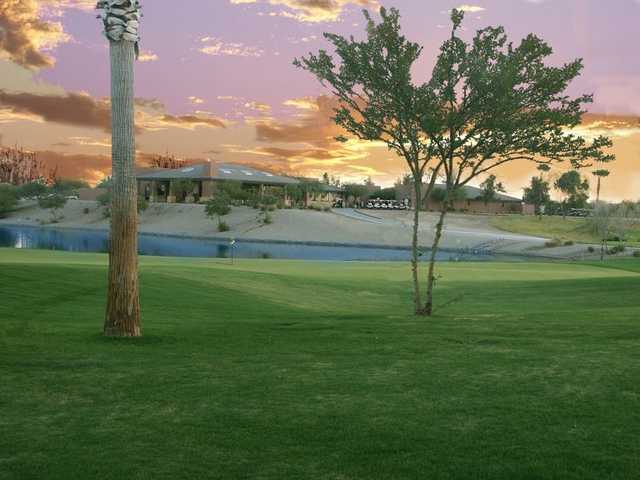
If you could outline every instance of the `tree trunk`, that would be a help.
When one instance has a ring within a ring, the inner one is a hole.
[[[432,316],[433,312],[433,292],[435,285],[435,267],[436,257],[441,239],[444,222],[447,210],[447,203],[444,202],[436,228],[435,235],[432,246],[428,270],[427,291],[427,298],[423,313],[427,316]]]
[[[597,192],[596,203],[599,203],[600,192],[601,188],[601,178],[602,177],[598,176],[597,181]]]
[[[140,308],[139,303],[137,261],[137,192],[135,176],[134,103],[133,78],[134,43],[126,40],[110,41],[111,73],[112,130],[112,194],[108,286],[108,291],[104,330],[105,336],[136,337],[141,335]]]
[[[413,229],[412,244],[412,259],[411,259],[414,294],[415,311],[416,315],[422,314],[422,306],[419,279],[419,260],[418,243],[419,221],[419,215],[421,208],[422,201],[421,194],[421,180],[419,181],[414,181],[414,192],[415,196]]]

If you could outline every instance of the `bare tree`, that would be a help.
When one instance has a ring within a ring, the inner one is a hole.
[[[135,143],[133,73],[133,64],[138,52],[138,30],[140,15],[139,0],[100,0],[97,4],[110,46],[111,76],[112,136],[112,173],[113,183],[112,192],[108,287],[104,332],[106,336],[134,337],[141,336],[141,327],[138,282],[137,233],[137,190],[135,178]]]

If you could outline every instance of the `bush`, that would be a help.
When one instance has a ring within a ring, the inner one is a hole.
[[[83,210],[84,215],[85,214],[89,214],[90,213],[90,209],[87,207],[86,206]]]
[[[0,218],[4,217],[14,210],[18,202],[18,193],[15,187],[11,185],[0,185]]]
[[[267,212],[264,216],[263,221],[264,224],[272,224],[273,222],[273,220],[270,214],[268,213]]]
[[[550,248],[552,248],[557,247],[562,245],[562,241],[559,239],[553,239],[546,242],[545,243],[545,247]]]
[[[616,254],[624,252],[626,248],[625,247],[623,244],[617,244],[619,245],[615,245],[608,250],[608,253],[612,255],[616,255]]]
[[[96,201],[102,206],[109,206],[111,202],[111,194],[110,190],[107,191],[97,196]]]
[[[589,253],[593,253],[595,252],[595,248],[592,246],[588,246],[587,250]]]
[[[221,220],[218,223],[218,231],[221,232],[226,232],[230,230],[230,229],[229,225],[225,222]]]
[[[329,212],[331,211],[331,207],[327,206],[325,206],[324,208],[323,206],[323,211],[325,212]]]
[[[25,183],[18,188],[18,196],[21,198],[37,198],[44,195],[48,190],[47,186],[43,183],[38,181],[33,182]]]
[[[205,211],[207,216],[211,218],[214,217],[221,217],[226,215],[231,212],[230,200],[231,201],[230,197],[224,192],[218,192],[214,197],[206,202],[205,207]]]
[[[137,209],[138,213],[141,213],[145,211],[149,207],[149,203],[147,201],[144,197],[138,196],[137,205]]]
[[[570,240],[568,240],[564,242],[564,246],[573,246],[574,244],[574,242]]]
[[[635,250],[633,253],[633,257],[638,258],[640,258],[640,250]]]
[[[52,223],[55,223],[63,217],[58,217],[57,212],[61,209],[66,205],[67,201],[66,197],[62,194],[56,193],[57,194],[52,194],[45,197],[39,197],[38,202],[39,207],[43,209],[47,209],[51,211],[52,219],[51,218]]]

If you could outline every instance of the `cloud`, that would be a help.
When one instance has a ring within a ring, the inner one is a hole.
[[[142,50],[139,55],[138,60],[139,61],[144,63],[145,62],[153,62],[158,60],[159,59],[158,55],[150,51]]]
[[[271,12],[268,16],[280,16],[293,19],[302,22],[322,22],[337,21],[347,5],[355,5],[366,8],[378,8],[380,3],[376,0],[229,0],[233,4],[243,4],[266,3],[275,6],[281,6],[286,9],[276,12]]]
[[[457,7],[457,9],[461,11],[472,13],[476,13],[478,12],[485,11],[486,9],[480,6],[475,5],[463,4]]]
[[[316,100],[310,97],[306,97],[304,98],[290,99],[283,102],[283,105],[295,108],[301,110],[312,110],[316,111],[319,110],[318,104]]]
[[[226,128],[227,124],[225,120],[215,117],[204,116],[193,114],[175,116],[177,115],[164,114],[161,118],[152,121],[147,124],[148,128],[169,127],[174,127],[188,129],[193,129],[197,127],[218,128]]]
[[[65,33],[61,23],[45,19],[41,16],[43,7],[53,2],[39,2],[35,0],[1,0],[0,5],[0,56],[7,58],[20,65],[32,69],[39,69],[53,66],[55,59],[46,53],[54,48],[59,44],[70,40],[70,36]]]
[[[47,171],[56,169],[57,177],[73,179],[82,179],[94,183],[110,173],[111,169],[111,157],[107,155],[73,154],[69,154],[48,150],[34,152],[37,156],[38,160],[42,161]]]
[[[379,158],[382,151],[386,156],[386,146],[380,142],[367,142],[353,139],[345,143],[339,142],[334,138],[345,133],[333,122],[334,111],[338,104],[336,99],[324,95],[314,100],[309,98],[288,100],[285,104],[301,109],[305,112],[293,122],[279,122],[272,119],[255,121],[257,147],[247,150],[243,153],[270,157],[275,160],[287,162],[289,170],[304,174],[319,175],[327,169],[335,169],[349,179],[358,179],[365,175],[382,175],[372,157],[374,151]],[[384,159],[380,165],[387,164]],[[264,143],[269,145],[259,145]]]
[[[17,120],[45,121],[80,127],[97,128],[107,132],[111,132],[111,107],[109,99],[97,99],[85,93],[67,93],[63,95],[56,95],[25,93],[14,93],[0,89],[0,122],[6,123]],[[163,103],[156,99],[137,98],[135,102],[138,107],[136,114],[136,127],[138,134],[145,130],[155,130],[173,127],[184,129],[193,129],[200,126],[211,128],[225,128],[227,124],[224,120],[203,112],[185,115],[172,115],[166,112]]]
[[[189,96],[188,99],[191,104],[195,105],[199,105],[204,103],[204,99],[200,98],[196,96]]]
[[[261,112],[267,112],[271,110],[271,106],[267,104],[254,101],[250,102],[248,102],[244,104],[245,108]]]
[[[241,43],[225,42],[218,38],[206,36],[200,39],[200,43],[203,45],[197,50],[202,53],[213,56],[229,56],[252,57],[261,57],[265,52],[257,47],[247,46]]]
[[[92,127],[101,129],[109,132],[111,128],[111,115],[110,104],[107,99],[96,99],[87,94],[77,93],[67,93],[63,95],[56,95],[25,93],[13,93],[0,89],[0,105],[15,115],[27,115],[47,121],[82,127]]]

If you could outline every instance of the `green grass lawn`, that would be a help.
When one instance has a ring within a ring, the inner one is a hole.
[[[592,232],[589,227],[587,220],[583,218],[569,217],[564,219],[560,216],[544,216],[540,218],[536,216],[526,215],[501,215],[492,217],[490,222],[492,226],[509,232],[537,236],[547,238],[555,238],[566,241],[568,240],[583,243],[592,243],[599,244],[600,240]],[[634,246],[640,246],[640,224],[634,223],[630,223],[627,235],[627,245]]]
[[[531,263],[443,263],[437,293],[441,304],[462,294],[460,301],[440,310],[433,320],[412,317],[408,265],[399,263],[323,263],[263,260],[226,263],[221,260],[141,258],[141,289],[145,338],[132,340],[105,339],[100,335],[105,295],[105,255],[0,250],[0,479],[26,479],[296,479],[610,479],[639,478],[640,455],[640,261],[632,260],[590,265]]]

